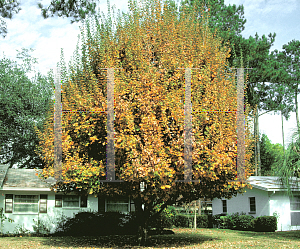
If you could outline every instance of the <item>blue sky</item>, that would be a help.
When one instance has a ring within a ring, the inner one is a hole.
[[[0,37],[0,58],[3,58],[3,52],[7,58],[17,61],[19,63],[23,62],[16,58],[17,54],[17,50],[21,51],[21,48],[33,48],[35,52],[29,53],[34,57],[38,59],[38,64],[35,64],[35,70],[40,72],[44,75],[60,61],[61,47],[64,51],[65,59],[67,65],[76,48],[80,31],[81,22],[70,24],[70,18],[54,17],[45,19],[41,16],[41,12],[36,3],[41,2],[45,7],[52,1],[48,0],[39,1],[35,0],[21,0],[21,6],[22,10],[11,19],[6,19],[8,35],[4,38]],[[294,39],[300,41],[300,0],[225,0],[225,4],[229,4],[244,5],[244,15],[247,21],[242,35],[247,38],[257,32],[260,37],[264,34],[276,33],[275,43],[271,50],[277,49],[281,50],[283,45]],[[280,115],[275,115],[265,114],[259,118],[260,131],[266,134],[270,138],[273,143],[282,143],[281,120]],[[285,138],[286,146],[289,141],[290,129],[296,127],[296,114],[292,112],[289,121],[284,121]],[[110,4],[123,12],[128,12],[128,0],[111,0]],[[100,0],[96,7],[106,15],[107,13],[107,1]],[[34,72],[29,74],[30,78],[34,76]]]

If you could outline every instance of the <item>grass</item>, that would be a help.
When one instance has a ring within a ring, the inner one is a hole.
[[[294,231],[266,233],[260,233],[249,231],[236,231],[225,229],[220,229],[214,228],[212,229],[200,228],[196,230],[184,228],[171,229],[176,233],[171,235],[156,235],[149,237],[148,246],[140,247],[133,244],[134,236],[116,236],[88,237],[0,237],[0,248],[79,248],[163,248],[270,248],[274,249],[281,248],[300,248],[300,231]]]

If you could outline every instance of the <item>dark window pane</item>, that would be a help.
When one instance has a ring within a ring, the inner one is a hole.
[[[250,212],[256,212],[256,210],[255,197],[249,197],[250,201]]]
[[[291,212],[291,226],[299,226],[300,224],[300,212]]]
[[[81,196],[80,208],[81,207],[87,207],[87,196]]]
[[[5,197],[5,212],[8,213],[12,213],[13,209],[13,195],[11,194],[6,194]]]
[[[63,197],[63,207],[79,207],[79,196],[71,195],[67,195]]]
[[[40,201],[39,212],[42,213],[47,213],[47,195],[40,195]]]
[[[223,213],[227,213],[227,200],[222,200],[223,209]]]
[[[62,195],[55,195],[55,207],[62,207]]]

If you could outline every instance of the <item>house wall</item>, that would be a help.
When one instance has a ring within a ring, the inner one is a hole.
[[[265,191],[253,188],[251,189],[247,189],[245,193],[242,194],[238,194],[237,196],[230,199],[229,200],[224,198],[220,199],[215,198],[212,202],[213,211],[213,215],[224,213],[223,212],[222,200],[227,200],[227,214],[230,214],[238,212],[244,212],[248,215],[251,215],[255,217],[266,215],[270,215],[269,214],[268,193]],[[249,197],[255,197],[256,211],[255,213],[250,213],[250,204]]]
[[[256,217],[267,215],[273,215],[273,213],[277,211],[279,214],[277,229],[277,231],[299,230],[299,226],[291,226],[291,222],[290,201],[289,197],[284,192],[280,191],[275,191],[277,192],[269,191],[269,192],[255,188],[247,189],[243,195],[239,194],[231,199],[227,200],[227,213],[229,214],[237,212],[244,212],[249,215]],[[224,213],[223,212],[222,200],[226,200],[223,198],[221,199],[213,199],[213,215]],[[249,197],[255,197],[256,207],[256,214],[250,213],[250,208]]]
[[[269,194],[270,204],[270,212],[271,216],[276,210],[278,212],[280,216],[278,220],[278,230],[281,231],[295,230],[299,230],[300,228],[299,226],[291,226],[291,217],[290,204],[290,200],[289,196],[285,193],[281,191],[277,191],[274,195],[273,192]]]
[[[4,213],[5,216],[14,220],[13,224],[6,220],[3,224],[3,233],[13,233],[17,226],[22,226],[27,229],[33,232],[33,225],[35,224],[33,220],[37,221],[39,217],[39,219],[48,223],[52,233],[53,232],[57,223],[62,215],[69,217],[73,216],[80,211],[98,211],[98,202],[96,197],[92,196],[88,196],[87,208],[74,208],[55,207],[55,192],[44,192],[32,191],[28,192],[22,191],[0,191],[0,208],[5,209],[5,194],[24,195],[35,195],[46,194],[48,195],[47,204],[47,213],[25,214]]]

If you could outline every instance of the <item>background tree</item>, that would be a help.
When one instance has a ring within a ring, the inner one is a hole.
[[[270,140],[267,136],[266,134],[261,134],[259,143],[260,141],[261,163],[261,172],[262,176],[276,176],[278,163],[280,162],[283,157],[283,146],[280,144],[272,144]],[[254,152],[250,162],[254,162],[255,158],[254,157]]]
[[[38,3],[38,8],[41,9],[41,13],[44,19],[49,18],[51,12],[51,17],[55,16],[72,17],[71,24],[85,19],[87,14],[95,14],[96,2],[93,0],[52,0],[49,6],[44,9],[42,3]],[[7,18],[12,19],[14,11],[16,15],[21,9],[20,7],[20,3],[16,0],[0,0],[0,13],[3,18]],[[6,24],[4,20],[0,19],[1,23],[0,24],[0,34],[5,38],[7,33]]]
[[[269,59],[270,66],[265,71],[270,74],[270,78],[272,83],[272,87],[269,92],[270,96],[274,97],[276,100],[279,112],[281,113],[282,127],[283,151],[285,151],[284,133],[283,120],[283,116],[287,120],[289,119],[290,113],[296,110],[295,106],[293,102],[294,96],[294,90],[290,83],[290,76],[287,70],[286,65],[287,65],[286,60],[287,62],[286,56],[284,52],[279,52],[277,49],[271,52]]]
[[[180,7],[181,12],[197,11],[195,23],[206,18],[206,11],[209,10],[209,17],[206,19],[210,29],[213,32],[217,31],[217,35],[222,39],[222,43],[231,48],[230,52],[231,56],[228,58],[229,66],[228,70],[232,72],[231,67],[237,68],[242,67],[253,68],[247,72],[247,77],[246,100],[249,104],[251,109],[250,115],[254,120],[254,136],[256,137],[255,154],[255,175],[261,175],[260,171],[261,165],[260,161],[259,132],[258,118],[268,112],[282,110],[277,108],[282,105],[275,96],[270,94],[275,86],[268,82],[272,82],[270,76],[266,71],[270,72],[271,66],[268,62],[270,53],[270,49],[275,40],[275,33],[260,37],[256,34],[245,39],[241,34],[244,29],[244,25],[247,21],[244,17],[244,9],[243,5],[225,5],[224,0],[184,0],[182,9]],[[273,74],[276,72],[273,69]]]
[[[18,53],[18,58],[23,59],[23,65],[19,66],[14,62],[8,59],[4,58],[0,61],[0,146],[0,161],[5,164],[9,163],[10,167],[15,166],[29,168],[39,167],[42,168],[44,164],[41,158],[34,152],[35,148],[38,144],[38,138],[34,128],[35,125],[42,130],[43,124],[49,105],[49,101],[53,95],[53,91],[47,78],[39,73],[34,79],[30,80],[25,74],[31,71],[32,63],[36,63],[36,59],[29,56],[27,48]]]
[[[1,17],[0,22],[1,20],[0,27],[0,33],[5,39],[7,32],[7,30],[5,20],[4,22],[3,18],[7,18],[12,19],[13,13],[15,12],[16,14],[22,9],[18,7],[20,3],[15,0],[0,0],[0,11]]]
[[[62,121],[63,161],[62,182],[53,187],[64,192],[74,191],[94,194],[98,197],[124,195],[133,197],[143,237],[145,240],[148,221],[158,215],[154,208],[161,204],[160,212],[171,204],[188,202],[204,197],[210,198],[219,197],[230,198],[243,190],[247,183],[236,182],[236,114],[228,112],[198,112],[202,110],[236,110],[236,88],[234,75],[225,71],[229,52],[226,47],[222,47],[219,39],[213,36],[205,24],[197,25],[193,22],[195,13],[179,16],[175,8],[167,2],[163,3],[163,13],[161,1],[144,1],[142,7],[130,2],[128,15],[118,19],[116,33],[111,32],[112,21],[103,21],[101,26],[95,15],[96,30],[93,36],[88,20],[86,24],[87,39],[83,39],[82,58],[77,58],[81,65],[72,65],[66,81],[63,85],[63,109],[76,110],[96,110],[100,112],[67,113],[63,115]],[[114,81],[115,117],[114,121],[115,137],[115,168],[117,178],[124,181],[120,183],[99,182],[105,178],[106,166],[106,148],[107,72],[100,68],[124,68],[115,72]],[[194,183],[176,182],[184,179],[184,117],[183,113],[184,105],[185,78],[181,68],[201,68],[192,74],[193,132],[193,143],[192,166]],[[45,125],[45,132],[38,132],[40,140],[39,152],[47,165],[40,177],[47,177],[54,174],[53,127],[53,105],[48,112],[52,114]],[[251,135],[246,121],[246,144],[245,173],[246,179],[252,172],[250,162],[251,152]],[[250,110],[246,107],[246,114]]]
[[[289,86],[289,89],[292,89],[293,94],[294,92],[295,107],[297,126],[300,127],[298,111],[298,102],[297,97],[299,92],[300,70],[300,41],[296,40],[291,40],[293,41],[288,42],[288,44],[284,44],[282,48],[283,48],[282,56],[280,58],[283,65],[283,68],[288,74],[290,76],[286,82]]]
[[[290,198],[294,196],[293,192],[293,188],[295,187],[299,187],[300,169],[300,133],[298,127],[296,127],[290,139],[290,142],[284,154],[284,155],[279,162],[277,168],[277,177],[278,175],[282,185],[287,188],[287,192]]]

